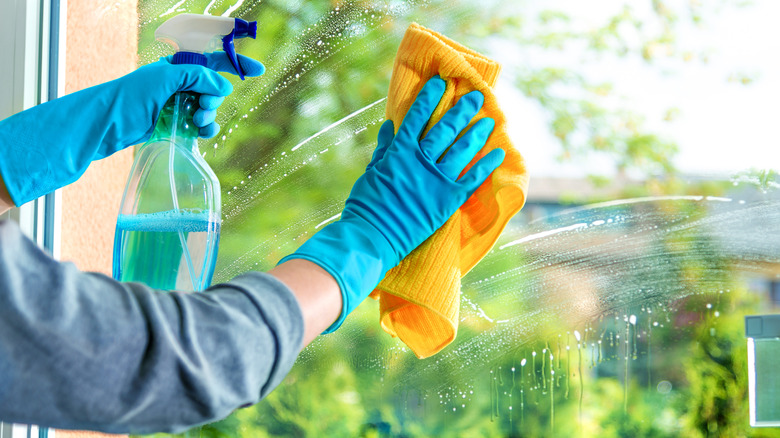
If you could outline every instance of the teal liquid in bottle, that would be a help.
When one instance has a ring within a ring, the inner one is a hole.
[[[120,215],[117,222],[114,246],[114,259],[121,262],[115,264],[113,275],[116,280],[142,282],[153,288],[165,290],[202,290],[211,283],[216,260],[219,235],[219,223],[210,221],[208,215],[201,212],[174,211],[160,213],[133,215]],[[203,256],[214,246],[213,256],[207,259]],[[182,236],[186,245],[181,244]]]
[[[221,221],[220,185],[218,180],[198,150],[197,140],[198,130],[191,122],[193,113],[198,107],[196,93],[180,92],[173,96],[162,110],[152,137],[138,152],[126,186],[116,227],[114,247],[113,276],[116,280],[140,282],[157,289],[187,291],[199,291],[208,287],[212,279],[217,256]]]

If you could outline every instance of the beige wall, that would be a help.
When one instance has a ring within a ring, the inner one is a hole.
[[[137,43],[138,21],[136,0],[69,0],[67,13],[66,94],[119,77],[133,70],[137,62]],[[115,222],[124,186],[132,161],[132,151],[128,149],[91,165],[86,173],[77,182],[63,189],[62,216],[62,240],[61,259],[74,262],[81,270],[98,271],[111,275],[112,248]]]
[[[69,93],[116,78],[133,70],[137,62],[137,35],[138,29],[137,0],[67,0],[67,31],[65,89]],[[86,173],[75,183],[65,188],[62,195],[62,238],[61,259],[74,262],[80,269],[111,274],[112,249],[115,221],[125,182],[132,160],[132,150],[126,150],[111,157],[92,164]],[[56,437],[91,437],[106,436],[89,432],[57,431]]]

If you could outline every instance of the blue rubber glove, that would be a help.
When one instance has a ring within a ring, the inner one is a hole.
[[[280,263],[293,258],[305,259],[318,264],[335,278],[341,289],[343,304],[339,318],[325,333],[332,332],[342,324],[346,316],[370,294],[386,273],[443,225],[503,161],[505,151],[496,148],[480,160],[463,177],[457,178],[486,142],[494,127],[494,121],[489,118],[480,119],[455,143],[457,137],[481,108],[484,98],[480,92],[472,92],[463,96],[420,141],[422,133],[445,90],[445,81],[435,76],[426,83],[408,112],[396,135],[391,121],[386,121],[379,130],[378,146],[366,171],[355,183],[339,220],[328,225],[309,239],[294,253],[284,258]]]
[[[72,182],[82,175],[92,161],[104,158],[122,149],[148,140],[161,110],[169,98],[178,91],[190,91],[201,93],[200,108],[194,115],[194,124],[200,127],[200,134],[206,137],[215,135],[220,128],[214,121],[217,108],[232,91],[232,84],[216,71],[236,73],[224,52],[207,53],[207,66],[189,65],[172,65],[168,58],[162,58],[157,62],[144,66],[121,78],[83,90],[37,106],[0,121],[0,172],[13,202],[18,206]],[[258,76],[264,72],[263,64],[246,57],[239,57],[239,61],[247,76]]]
[[[200,108],[193,114],[193,122],[199,129],[199,136],[203,138],[213,138],[218,133],[220,128],[219,124],[215,122],[216,114],[216,109],[222,104],[225,99],[225,95],[217,95],[202,93],[199,99]],[[220,52],[207,53],[207,67],[212,70],[220,72],[227,72],[236,75],[238,74],[229,59],[225,52],[219,51]],[[262,75],[265,71],[264,65],[257,61],[239,54],[237,57],[239,62],[246,77],[254,77]],[[172,62],[173,55],[161,59],[159,62]]]

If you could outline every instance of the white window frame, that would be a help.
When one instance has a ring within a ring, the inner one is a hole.
[[[64,86],[65,56],[66,0],[17,0],[5,5],[9,13],[0,14],[0,50],[10,62],[0,66],[0,120],[36,105],[53,99],[63,94]],[[56,258],[60,255],[61,194],[58,190],[0,216],[3,220],[9,218],[18,222],[22,231]]]
[[[0,53],[3,59],[11,61],[0,65],[0,120],[19,112],[62,95],[64,91],[66,10],[66,0],[13,0],[3,4],[3,12],[0,16]],[[0,215],[0,219],[10,219],[18,222],[23,232],[56,258],[60,257],[61,227],[61,194],[58,190]],[[35,426],[4,423],[0,422],[0,438],[54,438],[54,430]]]

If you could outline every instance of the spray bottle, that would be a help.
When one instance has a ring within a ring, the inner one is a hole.
[[[198,105],[198,94],[190,92],[177,92],[162,109],[150,140],[140,148],[134,161],[125,189],[117,222],[114,246],[113,277],[118,280],[142,282],[152,287],[165,290],[200,291],[210,286],[216,261],[221,223],[221,198],[219,181],[198,150],[198,128],[191,122]],[[155,32],[155,38],[173,46],[176,52],[171,63],[207,65],[204,52],[213,48],[215,42],[220,42],[242,80],[244,75],[238,62],[233,43],[234,38],[256,37],[257,23],[234,18],[191,14],[182,14],[165,21]]]

